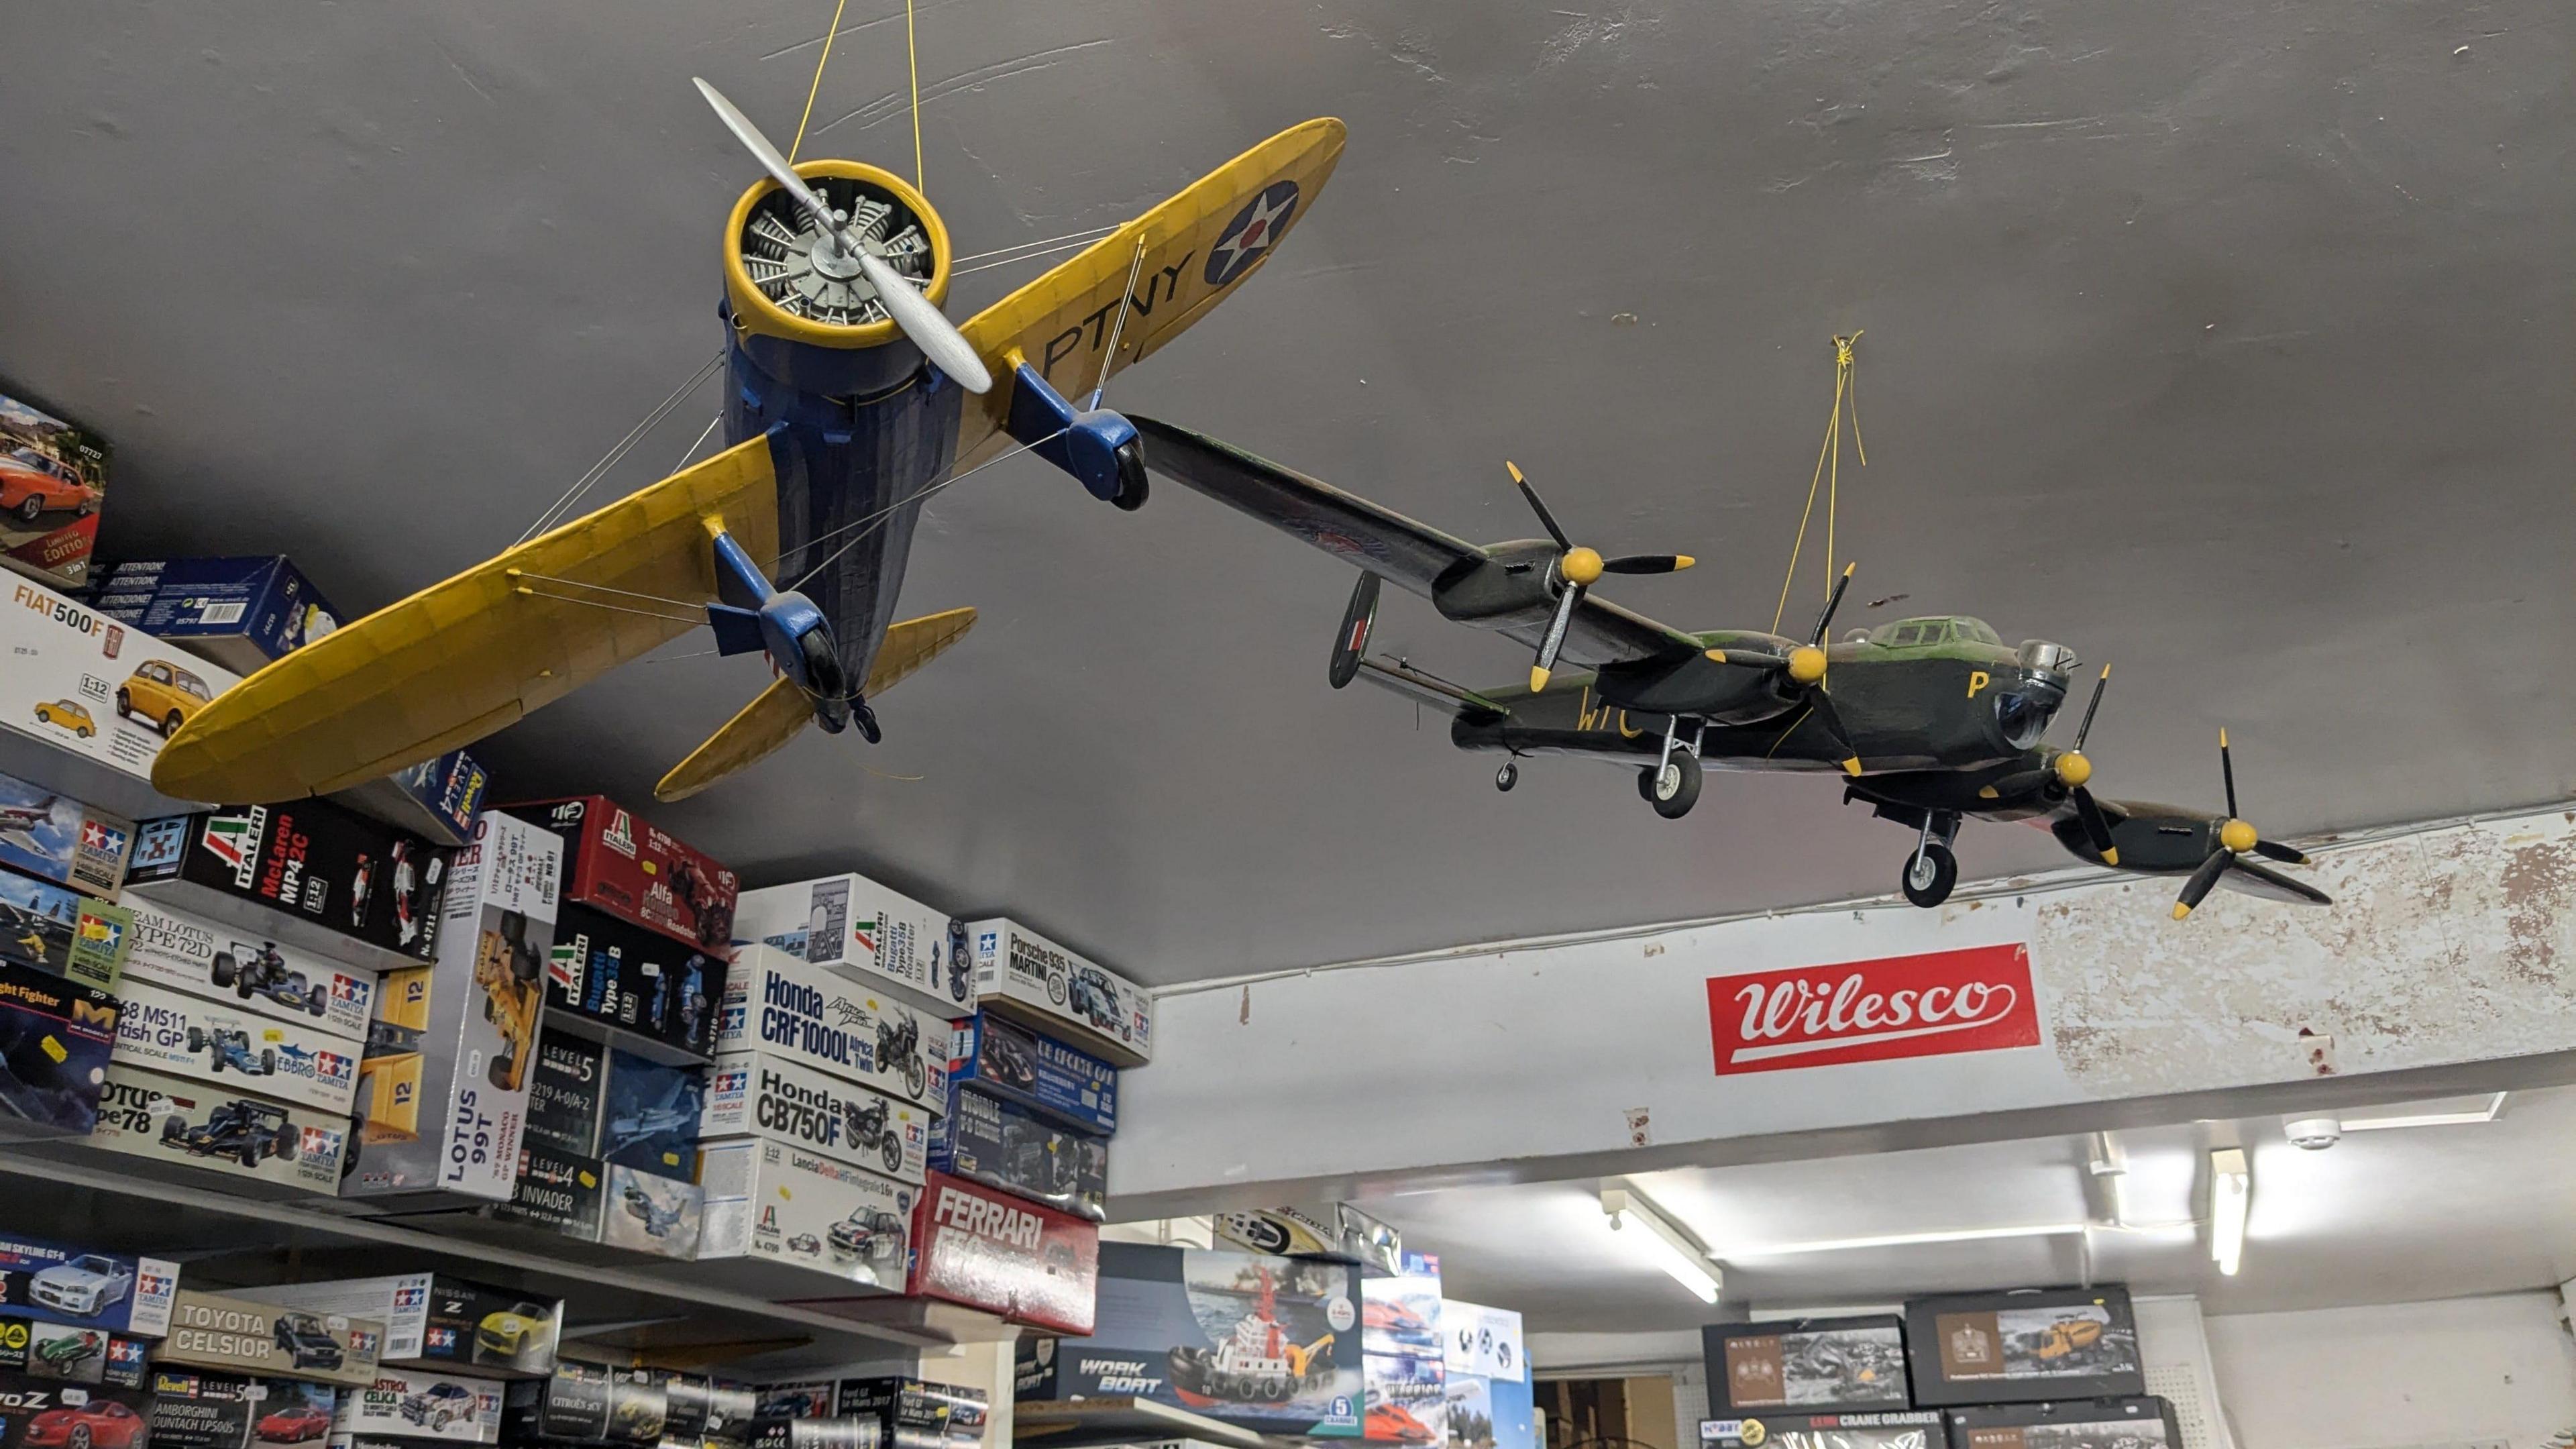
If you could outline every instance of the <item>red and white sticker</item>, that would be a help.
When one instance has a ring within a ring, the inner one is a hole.
[[[2041,1039],[2026,945],[2012,944],[1710,978],[1707,983],[1716,1073],[1720,1075],[2040,1045]]]

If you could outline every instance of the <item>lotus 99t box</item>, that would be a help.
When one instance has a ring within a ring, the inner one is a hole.
[[[1046,1400],[1126,1395],[1157,1400],[1263,1433],[1318,1437],[1360,1437],[1363,1405],[1359,1270],[1355,1264],[1117,1243],[1101,1243],[1096,1327],[1090,1337],[1054,1340],[1046,1362],[1036,1352],[1043,1340],[1021,1339],[1018,1398]]]

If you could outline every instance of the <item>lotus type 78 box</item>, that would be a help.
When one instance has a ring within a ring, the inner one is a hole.
[[[1018,1323],[1058,1333],[1086,1335],[1094,1328],[1099,1246],[1098,1228],[1092,1223],[971,1182],[934,1173],[929,1176],[913,1219],[913,1248],[907,1292],[983,1309]]]
[[[1105,1220],[1107,1139],[1065,1129],[970,1086],[952,1091],[949,1112],[933,1125],[928,1161],[931,1168],[998,1188],[1095,1221]]]
[[[0,395],[0,562],[53,585],[78,588],[88,579],[111,449],[104,437],[21,400]]]
[[[960,948],[963,932],[951,918],[864,877],[846,873],[744,893],[737,910],[736,936],[774,947],[861,985],[891,992],[912,1007],[948,1017],[962,1012],[973,1002],[972,963]]]
[[[928,1112],[777,1054],[749,1053],[718,1058],[695,1132],[710,1150],[728,1139],[759,1137],[780,1140],[855,1166],[914,1184],[922,1181],[931,1118]]]
[[[498,1442],[504,1386],[499,1381],[410,1366],[380,1365],[373,1382],[341,1393],[334,1433],[353,1436],[385,1435],[408,1439],[484,1445]]]
[[[904,1288],[909,1215],[919,1189],[779,1141],[754,1138],[725,1142],[702,1152],[700,1178],[707,1195],[708,1229],[700,1245],[699,1258],[758,1257],[897,1293]]]
[[[1152,1006],[1143,988],[1009,919],[997,918],[970,923],[966,929],[974,951],[977,1005],[1021,1020],[1043,1032],[1061,1036],[1124,1067],[1144,1066],[1152,1054]]]
[[[949,1032],[946,1022],[924,1015],[892,997],[803,962],[775,948],[754,945],[741,948],[729,978],[719,1020],[717,1051],[726,1055],[757,1051],[787,1058],[916,1104],[934,1114],[945,1108],[945,1065]]]
[[[283,555],[242,557],[196,557],[167,560],[120,560],[95,579],[90,595],[100,611],[245,676],[337,627],[338,617],[308,579]]]
[[[146,1337],[159,1337],[168,1331],[180,1271],[170,1261],[94,1252],[13,1235],[0,1239],[0,1299],[12,1312],[38,1319]]]
[[[354,1043],[364,1040],[373,1010],[379,975],[295,947],[140,900],[133,907],[132,945],[121,972],[125,980],[174,990],[192,998],[235,1003],[248,1012],[304,1025]]]
[[[320,1030],[313,1022],[258,1015],[224,1004],[197,999],[137,981],[123,988],[115,1062],[308,1107],[337,1116],[348,1113],[357,1077],[358,1053],[346,1038]]]
[[[1103,1136],[1114,1135],[1117,1123],[1117,1070],[1109,1062],[991,1013],[981,1012],[953,1024],[948,1073],[953,1084],[969,1084],[1071,1128]]]
[[[347,1113],[273,1101],[248,1089],[239,1081],[217,1084],[180,1078],[119,1063],[108,1072],[97,1125],[89,1140],[93,1145],[155,1162],[185,1164],[294,1191],[328,1196],[337,1193],[350,1140]]]
[[[154,1354],[154,1364],[308,1380],[353,1387],[373,1382],[384,1331],[381,1322],[263,1304],[239,1298],[182,1290],[172,1306],[169,1333]]]
[[[343,959],[385,969],[435,960],[450,851],[327,801],[303,801],[156,819],[142,826],[128,873],[128,889],[143,897]]]
[[[501,809],[555,833],[566,844],[564,898],[704,949],[722,951],[731,941],[739,882],[731,869],[601,795],[509,804]]]
[[[319,1312],[381,1320],[387,1327],[379,1365],[424,1364],[465,1369],[486,1376],[541,1376],[553,1372],[563,1306],[560,1300],[531,1296],[436,1273],[411,1274],[278,1285],[242,1290],[238,1296]]]
[[[60,793],[0,773],[0,864],[85,893],[112,900],[121,886],[134,836],[134,823]]]
[[[21,965],[0,961],[0,1139],[85,1135],[93,1128],[116,1037],[120,1003],[114,995]]]

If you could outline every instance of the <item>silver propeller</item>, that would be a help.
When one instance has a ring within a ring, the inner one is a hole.
[[[852,230],[821,195],[812,189],[758,127],[713,86],[700,77],[693,82],[719,117],[781,187],[814,219],[820,233],[853,257],[897,328],[947,375],[974,394],[990,390],[993,379],[973,347],[939,309],[882,259],[880,254]]]

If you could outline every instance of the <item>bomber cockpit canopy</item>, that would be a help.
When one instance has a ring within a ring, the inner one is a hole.
[[[1970,616],[1940,616],[1898,620],[1867,631],[1867,642],[1884,647],[1930,646],[1951,643],[1971,643],[2001,646],[2000,636],[1984,621]]]

